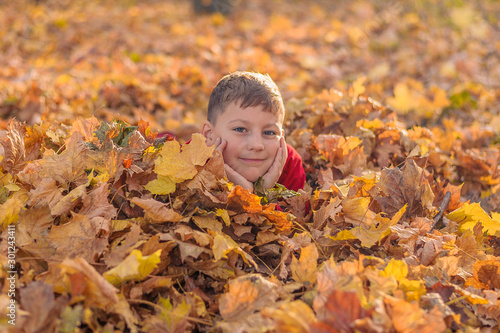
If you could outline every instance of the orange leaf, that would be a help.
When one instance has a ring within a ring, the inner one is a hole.
[[[132,164],[133,159],[131,158],[127,159],[123,159],[123,165],[126,169],[130,168],[130,167]]]
[[[249,191],[242,188],[241,186],[237,185],[232,190],[228,197],[228,206],[232,208],[237,211],[241,209],[248,213],[260,213],[264,210],[261,204],[260,205],[261,199],[257,195],[253,194]]]
[[[473,266],[473,276],[466,280],[465,286],[472,286],[479,289],[500,289],[500,261],[496,259],[489,260],[484,260],[476,262]]]
[[[219,302],[219,308],[221,316],[226,320],[231,321],[241,319],[266,306],[272,306],[278,297],[278,286],[259,275],[253,274],[248,274],[230,281],[228,292],[222,295]]]

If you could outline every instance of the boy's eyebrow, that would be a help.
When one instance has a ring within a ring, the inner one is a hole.
[[[245,124],[249,124],[250,122],[246,120],[240,119],[235,119],[230,121],[229,120],[228,124],[236,123],[237,122],[241,122]],[[268,123],[263,127],[267,127],[274,126],[281,127],[276,123]]]

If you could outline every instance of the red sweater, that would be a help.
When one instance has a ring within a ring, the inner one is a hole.
[[[296,191],[303,188],[305,184],[305,179],[306,179],[301,157],[295,149],[287,143],[288,157],[284,167],[281,175],[278,181],[278,183],[284,186],[288,189]]]

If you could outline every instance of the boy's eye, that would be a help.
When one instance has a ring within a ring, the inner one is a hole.
[[[246,129],[242,127],[236,127],[238,128],[234,128],[234,131],[242,133],[246,131]]]

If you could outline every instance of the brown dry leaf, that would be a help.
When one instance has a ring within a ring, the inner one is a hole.
[[[183,242],[178,240],[174,241],[176,242],[179,248],[182,262],[186,262],[187,258],[191,257],[195,259],[199,258],[204,253],[210,257],[214,257],[212,251],[204,247],[194,244],[187,242]]]
[[[448,275],[446,276],[452,277],[460,274],[461,269],[459,263],[460,258],[452,256],[448,256],[446,257],[441,257],[436,259],[435,262],[434,267],[438,268],[442,271]]]
[[[122,298],[118,296],[118,290],[113,286],[100,274],[82,258],[77,258],[73,260],[65,259],[60,265],[61,271],[73,301],[78,301],[83,300],[85,305],[89,307],[97,307],[109,313],[116,313],[122,316],[131,332],[137,332],[136,324],[138,320],[132,312],[128,303]]]
[[[85,119],[81,118],[76,119],[73,123],[69,135],[70,137],[74,133],[79,133],[82,135],[84,142],[91,142],[96,144],[98,141],[97,137],[93,133],[98,130],[102,123],[96,118],[93,116]]]
[[[311,332],[311,326],[316,323],[316,318],[314,312],[307,304],[300,300],[295,300],[297,301],[286,302],[282,304],[277,308],[264,308],[261,313],[266,317],[272,318],[275,323],[274,329],[278,332],[303,333]]]
[[[42,282],[34,281],[19,291],[22,309],[28,312],[29,317],[22,329],[28,332],[54,331],[57,321],[56,319],[58,314],[56,302],[53,287]]]
[[[328,220],[329,219],[334,219],[337,214],[343,209],[340,199],[337,197],[330,199],[328,205],[323,206],[318,210],[313,212],[313,223],[312,228],[322,230]]]
[[[320,267],[320,270],[317,274],[317,280],[318,292],[313,302],[313,308],[318,316],[326,309],[325,306],[329,296],[336,290],[351,291],[355,291],[358,295],[362,304],[366,305],[367,301],[364,295],[363,282],[360,276],[364,269],[363,265],[361,261],[344,261],[338,264],[331,258]],[[328,315],[324,314],[325,318]]]
[[[118,290],[82,258],[77,258],[75,259],[66,259],[60,264],[61,272],[65,279],[68,287],[73,299],[76,300],[82,299],[88,306],[101,308],[102,309],[109,309],[115,304],[119,303]]]
[[[223,226],[222,222],[221,222],[213,216],[193,216],[192,219],[193,221],[199,228],[204,229],[210,230],[214,232],[221,232],[223,227]]]
[[[370,318],[372,314],[372,310],[368,310],[363,308],[357,295],[355,292],[346,292],[339,290],[334,290],[328,297],[325,304],[325,309],[318,316],[318,321],[310,326],[314,332],[336,333],[334,332],[351,332],[353,333],[357,331],[357,326],[361,324],[364,318]]]
[[[224,179],[224,171],[222,154],[217,150],[213,155],[198,173],[194,177],[193,179],[183,183],[180,187],[181,191],[186,188],[190,191],[186,192],[183,201],[187,202],[195,200],[197,206],[201,203],[208,208],[218,208],[223,207],[226,205],[229,192]]]
[[[25,251],[41,259],[48,259],[52,257],[56,250],[50,243],[47,237],[54,219],[51,215],[48,206],[42,206],[40,207],[34,208],[21,212],[17,228],[16,237],[16,245]]]
[[[144,209],[145,213],[145,217],[151,220],[156,223],[175,222],[179,222],[184,217],[168,207],[169,205],[160,202],[153,199],[142,199],[134,196],[130,202],[139,206]]]
[[[60,202],[63,196],[63,188],[59,187],[54,179],[47,178],[43,178],[37,187],[33,188],[29,193],[29,198],[27,204],[33,207],[39,207],[44,205],[48,205],[51,209],[59,202]]]
[[[107,228],[102,225],[105,221],[98,217],[90,219],[85,215],[73,213],[69,222],[58,226],[53,226],[48,235],[46,236],[51,247],[56,250],[52,257],[54,259],[74,258],[79,257],[91,263],[95,263],[108,246],[108,241],[107,237],[100,237],[102,228]]]
[[[72,190],[66,195],[61,198],[51,209],[51,215],[56,216],[67,215],[71,211],[77,206],[84,195],[86,195],[87,189],[89,182],[84,184],[77,187]]]
[[[116,266],[125,259],[126,256],[135,248],[142,245],[143,241],[141,238],[141,230],[140,226],[136,223],[129,223],[132,225],[127,225],[125,233],[120,236],[115,238],[109,245],[110,249],[104,253],[104,260],[108,267],[112,267]]]
[[[4,150],[3,157],[1,161],[2,167],[8,172],[12,174],[16,174],[24,168],[26,164],[26,155],[25,146],[24,142],[26,133],[26,129],[25,125],[20,122],[16,120],[12,120],[9,124],[6,138],[4,138],[1,142]]]
[[[395,157],[399,158],[403,157],[402,148],[400,141],[401,139],[401,132],[397,129],[385,129],[377,135],[377,141],[373,153],[377,160],[378,165],[382,167],[388,167],[392,164],[391,160]]]
[[[457,155],[456,157],[457,161],[457,165],[461,168],[463,173],[468,176],[476,178],[485,177],[491,174],[491,167],[488,163],[486,159],[487,157],[480,151],[476,149],[472,149],[467,151],[457,151]]]
[[[449,191],[451,195],[450,202],[445,212],[450,212],[460,208],[464,203],[460,201],[461,195],[461,191],[463,184],[459,185],[460,186],[455,186],[451,184],[447,184],[444,188],[440,189],[443,184],[440,183],[437,190],[433,192],[437,193],[434,199],[434,206],[439,207],[443,200],[444,196]]]
[[[70,183],[74,183],[80,185],[87,183],[88,179],[85,170],[87,163],[86,158],[87,150],[84,146],[82,141],[83,139],[80,133],[75,133],[65,141],[65,149],[62,153],[58,154],[52,151],[47,151],[45,152],[42,160],[36,160],[42,168],[39,172],[39,176],[53,179],[65,188],[67,188]],[[35,186],[38,184],[31,184]]]
[[[378,195],[375,197],[383,212],[391,216],[401,209],[404,205],[408,205],[405,216],[425,216],[429,213],[427,208],[428,204],[433,202],[433,196],[425,201],[426,193],[431,193],[429,185],[422,173],[422,169],[416,165],[412,159],[408,159],[405,164],[402,171],[398,168],[388,169],[384,169],[381,175],[379,184],[377,186],[384,195]]]
[[[219,301],[219,308],[221,316],[228,321],[236,321],[241,320],[259,310],[274,303],[278,296],[278,286],[261,276],[253,274],[248,274],[230,281],[228,287],[228,292],[223,294]]]
[[[97,217],[102,217],[107,219],[111,219],[117,217],[117,209],[110,203],[108,199],[109,193],[109,183],[100,183],[90,191],[87,195],[83,195],[82,201],[83,205],[81,209],[79,210],[79,214],[85,215],[90,219]]]
[[[488,305],[479,305],[478,308],[478,314],[487,318],[490,319],[496,320],[500,315],[500,304],[499,300],[500,296],[498,291],[489,290],[485,290],[484,292],[485,296],[489,303]]]

